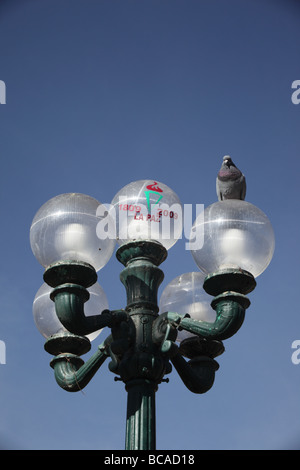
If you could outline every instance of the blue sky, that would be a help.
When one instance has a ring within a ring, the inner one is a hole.
[[[292,363],[292,342],[300,338],[300,321],[297,297],[299,286],[299,234],[300,106],[292,103],[292,82],[300,79],[300,2],[289,0],[26,0],[2,0],[0,4],[0,79],[6,83],[6,104],[0,106],[1,204],[2,217],[0,286],[1,294],[0,339],[6,343],[6,364],[0,364],[0,444],[3,449],[123,449],[125,437],[126,393],[123,384],[114,380],[105,363],[83,393],[69,394],[56,385],[49,363],[51,358],[43,349],[44,340],[33,324],[32,301],[42,282],[43,269],[32,255],[29,242],[29,229],[36,210],[51,197],[65,192],[81,192],[107,203],[126,184],[139,179],[154,179],[170,186],[185,204],[210,204],[216,201],[215,180],[223,155],[229,154],[247,177],[247,200],[262,209],[271,220],[277,238],[274,256],[269,268],[259,277],[243,327],[235,336],[225,342],[226,351],[218,360],[220,367],[213,387],[206,395],[194,395],[186,389],[174,370],[168,384],[162,383],[157,394],[157,449],[300,449],[300,366]],[[99,281],[106,293],[112,309],[125,307],[125,291],[119,280],[121,266],[114,256],[99,273]],[[182,239],[171,248],[164,264],[165,280],[160,290],[178,274],[198,270]]]

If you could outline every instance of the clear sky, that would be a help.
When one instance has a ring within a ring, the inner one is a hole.
[[[69,394],[58,387],[49,364],[51,357],[43,350],[44,340],[33,324],[32,301],[42,282],[43,269],[33,256],[29,242],[29,229],[36,210],[51,197],[65,192],[81,192],[108,203],[124,185],[139,179],[154,179],[170,186],[185,204],[210,204],[216,201],[215,180],[223,155],[229,154],[247,178],[247,200],[262,209],[271,220],[276,236],[275,254],[269,267],[257,280],[243,327],[235,336],[225,342],[226,352],[217,359],[220,365],[213,388],[206,395],[194,395],[186,389],[174,370],[169,383],[161,383],[157,395],[157,449],[300,449],[300,366],[292,363],[292,341],[300,340],[299,291],[299,240],[300,106],[292,102],[292,83],[300,78],[300,5],[295,0],[0,0],[0,79],[6,83],[6,104],[0,104],[1,208],[1,259],[0,280],[1,298],[0,339],[6,343],[6,364],[0,364],[0,444],[2,448],[33,449],[123,449],[125,437],[126,393],[122,382],[115,382],[105,363],[83,393]],[[125,308],[125,289],[118,279],[122,267],[114,256],[99,273],[99,281],[108,296],[110,309]],[[171,248],[164,264],[165,280],[160,290],[178,274],[198,270],[182,239]],[[107,333],[103,333],[92,347],[92,353]]]

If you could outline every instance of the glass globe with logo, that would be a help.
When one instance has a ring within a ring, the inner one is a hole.
[[[110,213],[116,222],[116,234],[117,241],[120,245],[130,241],[141,240],[154,240],[158,241],[167,249],[171,248],[182,235],[182,206],[178,196],[173,190],[163,183],[153,180],[140,180],[131,183],[122,188],[114,197],[111,203]]]

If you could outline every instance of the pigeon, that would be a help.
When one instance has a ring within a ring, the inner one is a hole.
[[[246,193],[246,180],[243,174],[236,166],[233,162],[230,156],[223,156],[223,162],[218,174],[216,182],[216,189],[219,202],[220,201],[231,199],[235,199],[244,200]]]

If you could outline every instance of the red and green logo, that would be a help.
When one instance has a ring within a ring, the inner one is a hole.
[[[156,202],[155,201],[155,205],[158,204],[163,197],[163,190],[159,187],[157,182],[155,181],[147,186],[146,187],[147,191],[145,191],[145,195],[146,195],[148,209],[149,213],[151,213],[150,196],[151,193],[157,194],[158,196],[158,198]]]

